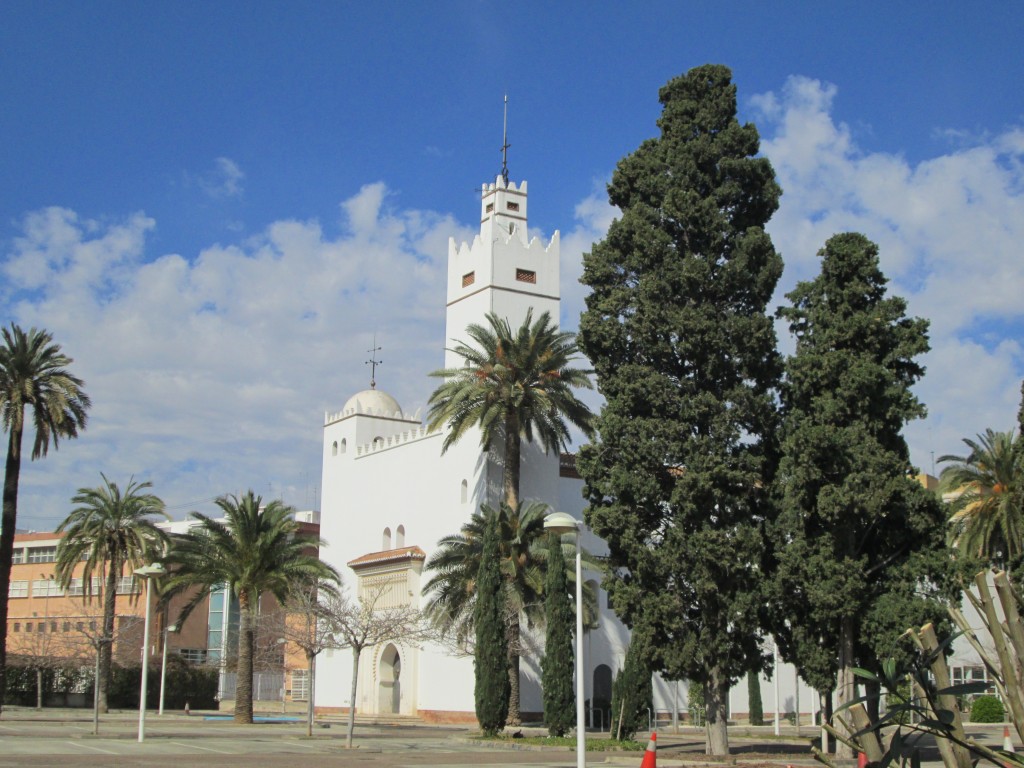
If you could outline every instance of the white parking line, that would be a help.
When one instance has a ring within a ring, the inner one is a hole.
[[[77,747],[81,747],[94,750],[98,752],[110,755],[116,755],[119,753],[103,749],[79,742],[68,741],[64,743]]]
[[[227,752],[206,747],[199,746],[194,744],[187,743],[173,742],[167,742],[179,746],[188,747],[197,749],[226,755],[237,754],[233,752]]]

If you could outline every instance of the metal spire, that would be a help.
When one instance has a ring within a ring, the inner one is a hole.
[[[382,350],[382,347],[376,345],[376,338],[374,334],[373,349],[367,350],[371,355],[371,359],[364,362],[371,365],[371,375],[370,388],[375,390],[375,370],[377,366],[383,364],[383,360],[377,360],[375,353],[378,351]]]
[[[511,147],[507,140],[507,123],[508,101],[507,92],[504,96],[504,110],[503,133],[503,145],[501,149],[502,153],[502,168],[501,175],[507,187],[509,179],[509,174],[507,166],[507,150]]]

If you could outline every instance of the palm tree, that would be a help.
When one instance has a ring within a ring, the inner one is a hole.
[[[500,566],[504,584],[510,680],[509,724],[519,724],[519,667],[523,648],[520,617],[525,616],[529,625],[544,624],[544,587],[547,556],[547,541],[544,522],[550,508],[544,503],[531,501],[522,503],[516,513],[504,503],[497,510],[484,504],[461,529],[460,533],[443,537],[425,565],[433,574],[423,590],[429,597],[424,613],[459,647],[466,647],[473,636],[477,576],[483,551],[483,540],[488,524],[496,518],[499,537]],[[571,599],[575,598],[575,545],[567,540],[562,544]],[[592,589],[584,585],[584,621],[589,627],[597,615],[596,596]],[[598,560],[583,551],[582,557],[588,568],[595,570],[602,568]]]
[[[487,326],[472,323],[466,330],[477,347],[461,342],[451,351],[465,360],[465,366],[435,371],[430,376],[446,379],[432,394],[429,401],[428,428],[432,431],[448,426],[449,430],[441,449],[445,452],[475,426],[480,426],[482,448],[487,449],[499,439],[504,443],[503,483],[506,505],[517,510],[519,502],[521,437],[533,442],[535,436],[546,451],[562,449],[569,443],[569,428],[566,422],[580,429],[589,439],[593,434],[593,413],[573,393],[574,388],[592,388],[588,370],[570,366],[579,351],[572,334],[559,331],[546,311],[533,323],[531,309],[520,328],[513,334],[508,322],[491,313],[486,314]]]
[[[154,518],[170,519],[160,498],[144,491],[152,486],[151,482],[137,483],[132,477],[124,491],[102,474],[103,485],[95,488],[80,488],[71,503],[78,505],[56,529],[64,535],[57,548],[56,575],[58,583],[66,590],[70,587],[77,568],[84,562],[81,574],[84,596],[90,601],[93,593],[93,574],[98,573],[103,583],[103,638],[113,638],[118,583],[125,565],[135,568],[164,555],[168,536],[156,526]],[[112,643],[100,643],[98,701],[99,713],[108,712],[107,694],[111,672]]]
[[[190,598],[181,612],[179,623],[215,589],[225,585],[239,601],[239,624],[237,681],[234,720],[241,723],[253,723],[252,683],[255,618],[260,596],[265,593],[272,593],[283,605],[296,584],[308,584],[319,578],[337,581],[338,573],[317,557],[314,550],[322,543],[318,536],[303,533],[294,519],[294,509],[276,500],[266,504],[250,490],[241,497],[222,495],[215,502],[225,516],[218,521],[194,511],[191,515],[197,524],[185,533],[172,538],[172,546],[166,562],[170,570],[164,589],[164,600],[187,591]]]
[[[6,654],[8,598],[17,512],[17,503],[26,408],[30,409],[34,438],[31,456],[33,460],[46,456],[51,440],[56,451],[60,437],[74,438],[85,425],[90,400],[83,390],[83,382],[65,369],[73,360],[64,354],[48,332],[34,328],[26,332],[14,323],[9,327],[0,330],[0,421],[9,435],[5,471],[0,529],[0,708],[6,687]]]
[[[963,439],[971,451],[965,456],[946,455],[939,458],[939,462],[951,462],[942,471],[940,477],[942,490],[951,495],[950,542],[966,554],[994,560],[1012,561],[1024,554],[1024,498],[1020,479],[1015,471],[1016,445],[1020,440],[1012,431],[999,432],[988,429],[977,440]]]

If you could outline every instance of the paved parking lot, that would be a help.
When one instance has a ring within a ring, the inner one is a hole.
[[[145,742],[137,742],[137,712],[117,712],[102,716],[99,735],[94,737],[91,713],[77,710],[6,708],[0,716],[0,768],[19,766],[89,766],[203,768],[242,766],[250,768],[285,768],[289,766],[394,768],[483,766],[575,768],[575,753],[569,750],[507,749],[475,742],[466,728],[423,725],[377,725],[357,723],[354,750],[345,749],[345,723],[340,720],[320,720],[312,738],[306,737],[304,722],[240,725],[222,719],[210,720],[197,713],[187,717],[180,713],[147,716]],[[816,766],[808,752],[812,729],[803,727],[800,740],[786,727],[782,740],[771,735],[771,728],[730,728],[733,762],[746,768],[795,766],[801,768]],[[703,732],[688,728],[674,734],[669,728],[659,733],[658,768],[699,764],[703,751]],[[643,753],[609,753],[589,752],[587,765],[616,767],[639,766]],[[1002,726],[988,727],[971,726],[973,736],[997,748],[1001,744]],[[929,753],[924,757],[930,765],[938,756]]]
[[[357,725],[354,750],[345,749],[345,724],[331,721],[328,728],[318,725],[312,738],[306,737],[304,722],[239,726],[224,720],[207,720],[199,715],[147,715],[145,742],[137,742],[137,713],[120,712],[102,716],[99,736],[92,735],[93,725],[88,713],[71,710],[5,710],[0,718],[0,766],[119,766],[173,766],[181,768],[224,766],[281,767],[297,765],[331,768],[338,766],[372,766],[382,768],[429,766],[442,768],[466,765],[575,767],[574,752],[530,751],[497,749],[472,743],[466,729],[429,726],[391,726]],[[604,755],[595,755],[590,764],[639,765],[641,755],[636,753],[623,762],[607,763]]]

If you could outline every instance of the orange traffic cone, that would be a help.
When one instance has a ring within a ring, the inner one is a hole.
[[[640,768],[656,768],[656,751],[657,747],[656,742],[656,733],[652,733],[642,761]]]
[[[1003,746],[1002,748],[1004,752],[1014,753],[1015,751],[1010,735],[1008,726],[1004,726],[1003,742]]]

